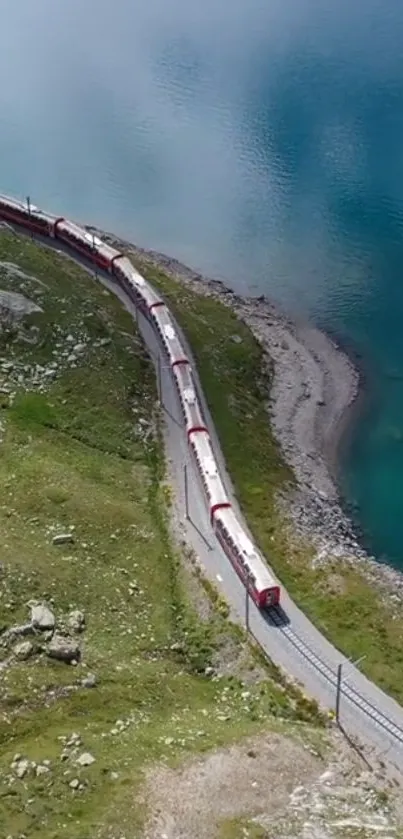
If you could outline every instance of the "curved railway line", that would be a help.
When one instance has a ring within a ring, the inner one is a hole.
[[[270,619],[277,627],[304,660],[325,678],[328,683],[332,686],[336,695],[338,684],[338,677],[336,672],[312,650],[308,643],[289,626],[285,626],[282,614],[278,608],[274,607],[270,611]],[[345,683],[340,688],[340,694],[368,717],[378,726],[403,746],[403,727],[394,723],[353,687]]]
[[[263,651],[279,666],[304,685],[307,693],[315,697],[322,706],[334,708],[343,699],[342,715],[343,723],[349,731],[384,754],[403,773],[403,709],[379,688],[371,682],[322,635],[305,616],[282,588],[282,607],[273,606],[267,611],[260,609],[252,597],[247,602],[248,628]],[[106,267],[96,263],[98,279],[119,297],[136,319],[157,371],[160,400],[164,407],[166,448],[177,498],[180,502],[182,525],[188,539],[199,556],[207,574],[215,582],[217,578],[234,616],[243,621],[245,614],[245,588],[214,533],[211,523],[211,512],[206,503],[198,471],[194,459],[190,460],[186,426],[183,421],[183,400],[181,405],[172,367],[163,363],[166,358],[166,346],[147,315],[111,277]],[[235,511],[237,506],[214,427],[201,387],[191,349],[171,314],[172,322],[180,337],[192,366],[196,392],[200,399],[216,460]],[[8,217],[7,222],[20,233],[33,236],[42,245],[54,249],[79,263],[92,274],[96,260],[74,248],[73,244],[49,238],[49,233],[30,228],[23,220],[12,220]],[[183,481],[184,464],[188,464],[186,475],[192,489],[192,516],[187,515],[187,496],[185,505]],[[341,680],[341,668],[345,665],[350,669],[346,680]],[[243,522],[242,514],[238,510],[236,516]],[[102,252],[105,244],[97,240]]]

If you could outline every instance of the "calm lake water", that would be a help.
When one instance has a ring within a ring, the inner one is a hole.
[[[23,196],[29,194],[35,203],[115,230],[144,245],[160,248],[208,273],[224,278],[241,292],[266,293],[295,310],[296,306],[354,346],[363,357],[370,394],[367,413],[357,427],[343,474],[344,492],[354,504],[373,551],[403,568],[403,53],[403,4],[395,0],[369,0],[364,4],[325,0],[206,0],[202,4],[185,0],[135,2],[131,0],[57,3],[46,0],[3,0],[0,34],[0,191]]]

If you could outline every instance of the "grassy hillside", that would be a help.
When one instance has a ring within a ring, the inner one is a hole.
[[[196,358],[203,388],[218,432],[225,457],[240,503],[255,536],[268,560],[299,605],[333,643],[354,659],[366,656],[361,668],[376,682],[403,704],[403,687],[401,676],[403,661],[403,615],[401,607],[394,607],[392,617],[390,603],[385,603],[360,570],[340,561],[329,563],[327,568],[312,568],[311,562],[314,552],[309,546],[291,542],[274,502],[277,491],[285,488],[292,477],[282,458],[271,431],[264,403],[270,388],[270,378],[264,367],[262,350],[250,331],[227,306],[215,299],[197,294],[155,266],[152,261],[131,253],[132,261],[154,285],[162,290],[187,336]]]
[[[317,720],[315,709],[294,690],[285,690],[275,668],[265,670],[253,657],[242,639],[211,606],[196,578],[191,580],[170,540],[154,374],[132,320],[113,297],[72,263],[12,234],[0,230],[0,290],[22,293],[40,308],[17,321],[10,314],[10,299],[0,294],[0,530],[0,835],[33,839],[107,839],[140,836],[147,805],[140,793],[145,768],[159,760],[172,762],[260,730],[303,719]],[[30,620],[40,604],[46,604],[48,625],[55,618],[56,631],[32,627]],[[48,656],[57,646],[71,659],[71,664]]]

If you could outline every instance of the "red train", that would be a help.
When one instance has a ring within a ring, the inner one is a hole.
[[[234,511],[221,476],[205,420],[188,358],[171,313],[161,296],[136,270],[128,258],[93,234],[66,219],[45,213],[29,203],[25,204],[5,196],[0,196],[0,218],[29,230],[35,234],[61,240],[74,254],[79,254],[113,276],[122,288],[153,325],[169,361],[178,395],[189,444],[198,472],[208,508],[211,525],[228,558],[259,608],[278,605],[280,598],[280,586],[265,562],[260,552],[250,539]]]

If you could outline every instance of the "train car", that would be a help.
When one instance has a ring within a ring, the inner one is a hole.
[[[72,222],[62,219],[56,220],[54,232],[55,238],[65,242],[88,259],[97,265],[102,269],[112,273],[113,266],[113,262],[121,255],[118,251],[107,244],[94,234],[89,232]]]
[[[207,431],[202,430],[195,431],[189,435],[189,441],[192,452],[194,456],[206,498],[208,506],[211,524],[213,524],[213,519],[214,515],[219,509],[231,507],[225,488],[218,470],[216,461],[213,452],[209,435]]]
[[[232,508],[228,509],[221,508],[213,514],[213,527],[217,537],[225,552],[254,601],[259,608],[266,608],[278,605],[280,598],[280,587],[265,563],[262,556],[250,539],[239,522]]]
[[[175,328],[173,320],[169,310],[165,305],[152,307],[151,317],[156,326],[168,357],[173,369],[177,366],[190,364],[181,341]]]
[[[122,255],[113,262],[112,272],[121,286],[135,304],[149,320],[152,312],[154,307],[158,307],[164,305],[161,298],[135,268],[126,256]]]
[[[178,364],[173,367],[173,373],[176,384],[180,402],[182,415],[184,422],[188,441],[193,431],[203,431],[207,432],[207,430],[198,397],[195,389],[193,377],[189,362],[188,364]]]
[[[27,203],[1,195],[0,198],[0,218],[10,222],[18,224],[38,234],[49,236],[54,236],[55,226],[59,218],[43,212],[33,204]]]

